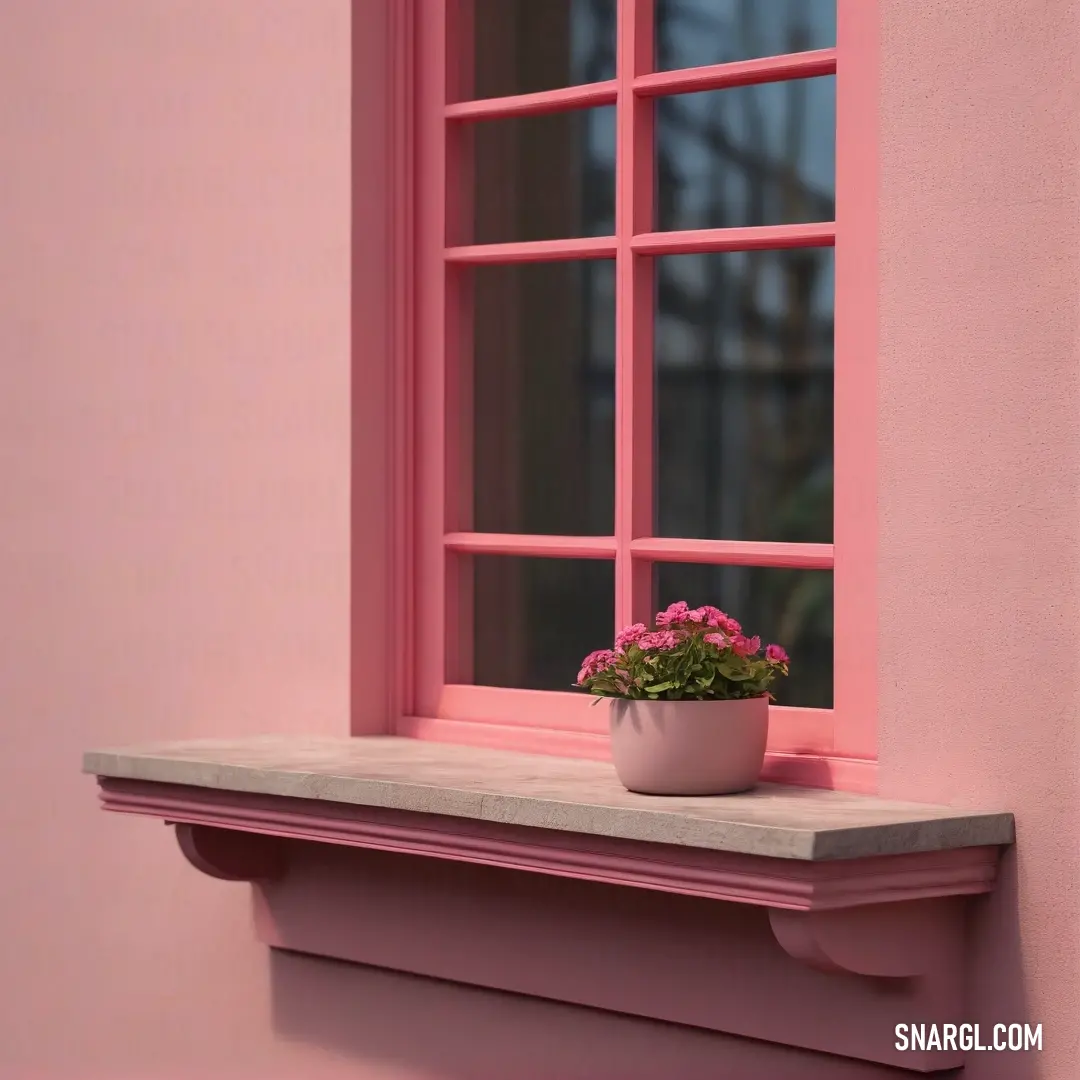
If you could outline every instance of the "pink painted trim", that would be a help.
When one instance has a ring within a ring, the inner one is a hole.
[[[614,495],[616,552],[615,571],[615,629],[636,622],[647,622],[652,614],[652,568],[632,559],[630,542],[653,532],[653,391],[653,293],[654,261],[635,255],[632,245],[634,236],[654,228],[654,167],[653,108],[633,95],[633,80],[649,71],[653,62],[654,0],[626,0],[617,7],[616,34],[616,62],[619,103],[616,118],[616,220],[615,343],[615,462]]]
[[[551,697],[558,698],[563,695],[526,691],[505,691],[500,688],[469,687],[464,689],[478,692],[477,701],[491,693],[488,710],[494,709],[497,695],[504,693],[523,695],[519,707],[528,699],[526,718],[532,721],[519,725],[508,722],[507,712],[500,718],[486,711],[482,721],[432,716],[401,717],[397,729],[399,735],[438,742],[528,753],[610,761],[610,740],[606,733],[574,730],[567,725],[551,728],[553,710],[558,721],[558,703],[541,717],[537,715]],[[819,751],[796,753],[780,752],[770,749],[766,758],[761,780],[813,788],[835,789],[873,795],[877,790],[877,762],[873,760],[839,758]],[[778,725],[771,725],[770,743],[791,744]],[[791,713],[830,716],[827,710],[796,710]]]
[[[609,559],[615,556],[615,537],[590,536],[582,537],[522,534],[468,533],[448,533],[444,538],[444,544],[447,551],[481,554],[499,554],[525,556],[542,556],[572,558]]]
[[[821,753],[802,753],[768,752],[762,774],[762,781],[796,786],[849,792],[875,796],[878,792],[878,766],[876,760],[847,758]]]
[[[835,360],[834,645],[836,726],[833,747],[836,754],[853,758],[875,757],[877,749],[877,324],[878,267],[877,262],[877,127],[878,5],[861,0],[838,0],[838,51],[841,58],[837,79],[837,244],[835,268]]]
[[[460,745],[593,760],[610,760],[609,736],[547,726],[515,725],[512,717],[502,717],[501,723],[496,720],[475,721],[458,717],[448,718],[431,715],[401,717],[396,730],[398,735],[424,740]],[[531,697],[537,709],[550,694],[519,690],[513,692]],[[481,692],[500,688],[477,687]]]
[[[659,255],[704,252],[784,249],[807,247],[833,246],[835,239],[835,225],[831,222],[752,227],[736,229],[711,229],[664,232],[639,232],[628,238],[629,249],[638,254]],[[525,241],[447,247],[444,254],[447,262],[465,264],[504,264],[616,257],[619,241],[614,237],[584,237],[551,240]]]
[[[791,754],[795,755],[818,754],[829,747],[833,726],[832,710],[785,706],[771,706],[769,712],[769,732],[766,749],[772,754]]]
[[[563,692],[549,691],[541,693],[522,689],[461,684],[446,684],[443,689],[437,714],[438,718],[521,728],[535,727],[607,736],[609,728],[609,700],[571,691]],[[801,754],[817,751],[831,740],[833,718],[830,710],[775,706],[770,711],[769,751],[781,754]]]
[[[633,558],[654,561],[813,569],[832,569],[834,560],[833,545],[650,537],[631,540],[628,546]],[[458,552],[575,558],[612,558],[618,548],[614,537],[580,537],[534,534],[448,533],[444,538],[445,550]]]
[[[135,781],[102,779],[100,799],[106,810],[161,818],[176,823],[425,856],[794,911],[823,911],[947,896],[974,895],[993,890],[1000,849],[977,847],[863,859],[814,861],[746,855],[405,811]],[[258,859],[250,860],[253,876],[267,872],[272,863],[260,847]],[[220,850],[230,850],[225,840],[202,834]],[[217,863],[208,872],[222,876]]]
[[[741,86],[833,74],[837,69],[837,49],[824,49],[815,51],[754,59],[730,63],[643,74],[633,81],[632,93],[645,98]]]
[[[400,0],[389,7],[388,22],[390,67],[387,180],[391,211],[388,219],[392,316],[390,321],[391,397],[388,412],[388,455],[391,477],[388,548],[391,601],[388,616],[392,643],[391,676],[388,682],[387,714],[391,732],[397,717],[414,711],[414,640],[415,606],[413,560],[415,552],[415,517],[411,500],[415,490],[415,452],[417,448],[414,430],[416,343],[415,279],[416,271],[415,226],[417,186],[416,151],[416,47],[415,0]],[[362,692],[362,688],[354,687],[354,695]]]
[[[835,225],[831,222],[761,226],[744,228],[692,230],[665,232],[641,232],[633,236],[630,243],[631,250],[639,254],[664,255],[706,252],[765,250],[831,246],[835,243]]]
[[[416,333],[415,480],[414,502],[415,525],[416,595],[424,598],[425,618],[414,618],[415,655],[425,659],[415,667],[415,710],[434,715],[446,677],[446,629],[449,616],[446,556],[441,539],[446,531],[446,462],[447,318],[443,250],[447,241],[447,163],[446,124],[443,114],[446,101],[447,5],[440,0],[419,0],[415,25],[417,39],[416,88],[417,263],[416,286]]]
[[[551,691],[541,692],[523,689],[459,684],[447,684],[443,687],[436,716],[443,719],[521,728],[541,727],[554,731],[583,732],[606,736],[608,720],[607,707],[603,701],[590,695],[570,691],[569,684],[573,674],[569,677],[567,692]]]
[[[657,561],[811,569],[832,569],[834,560],[833,545],[821,544],[804,544],[653,537],[632,540],[629,546],[633,558]]]
[[[448,247],[445,252],[445,258],[448,263],[461,264],[510,264],[526,262],[567,261],[581,259],[614,258],[616,250],[616,240],[611,237],[585,237],[564,239],[512,242]]]
[[[498,119],[519,116],[539,115],[555,112],[615,104],[616,98],[616,81],[611,80],[588,84],[584,84],[521,95],[465,101],[448,104],[445,108],[444,115],[448,120],[467,121]]]
[[[441,524],[444,531],[470,531],[472,527],[474,464],[473,460],[474,432],[472,277],[462,268],[440,260],[442,297],[441,344],[442,384],[441,418],[443,424],[442,459]],[[440,183],[444,220],[444,232],[423,239],[434,248],[440,234],[445,245],[463,244],[474,236],[474,168],[473,145],[466,127],[439,121],[444,157]],[[460,681],[469,677],[473,668],[473,564],[468,561],[444,561],[441,589],[444,600],[442,655],[444,681]],[[436,112],[441,114],[443,103],[472,98],[474,7],[469,1],[443,5],[444,31],[436,47],[441,51],[443,73]]]

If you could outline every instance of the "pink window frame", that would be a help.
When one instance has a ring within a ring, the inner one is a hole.
[[[391,523],[392,570],[402,618],[396,626],[396,668],[391,708],[395,733],[425,739],[589,758],[606,758],[605,712],[584,695],[467,685],[446,676],[468,668],[470,635],[446,632],[471,618],[461,572],[448,573],[449,561],[470,553],[614,559],[616,583],[615,626],[648,619],[652,563],[678,561],[834,570],[834,709],[774,708],[765,771],[770,780],[868,792],[876,789],[876,359],[877,341],[876,154],[877,0],[838,0],[838,41],[833,49],[676,71],[652,72],[653,0],[618,0],[617,78],[605,82],[499,99],[464,100],[446,60],[467,46],[467,4],[458,0],[397,0],[390,10],[391,109],[388,140],[392,197],[397,209],[390,224],[395,370],[391,436],[395,500]],[[835,244],[835,449],[834,544],[796,544],[652,537],[652,255]],[[477,264],[610,257],[616,262],[616,428],[615,533],[610,538],[477,534],[467,528],[471,493],[453,479],[469,475],[469,403],[457,390],[465,382],[462,309],[458,294],[462,268]],[[652,100],[657,96],[827,74],[837,76],[836,223],[657,233],[650,231],[653,181]],[[455,243],[465,237],[468,173],[455,136],[470,121],[612,104],[617,104],[616,232],[608,237],[479,245]]]

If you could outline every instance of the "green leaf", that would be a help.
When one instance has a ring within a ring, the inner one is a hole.
[[[721,664],[717,666],[722,675],[731,681],[740,682],[753,678],[753,673],[747,670],[741,666],[735,667],[729,664]]]
[[[671,689],[676,683],[669,681],[650,685],[647,689],[651,697],[654,697],[661,692]]]

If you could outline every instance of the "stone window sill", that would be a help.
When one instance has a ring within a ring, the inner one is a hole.
[[[391,737],[262,736],[165,744],[86,753],[83,770],[98,777],[105,809],[159,818],[175,826],[183,854],[199,869],[217,878],[254,882],[257,931],[268,945],[660,1019],[896,1065],[924,1073],[963,1064],[959,1050],[895,1051],[893,1028],[899,1022],[962,1022],[965,898],[992,890],[1001,849],[1014,841],[1013,815],[903,803],[841,792],[763,785],[746,794],[714,798],[662,798],[628,794],[603,762],[536,756]],[[546,875],[530,892],[510,870]]]

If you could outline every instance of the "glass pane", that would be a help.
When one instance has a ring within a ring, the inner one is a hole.
[[[833,536],[833,248],[783,250],[670,256],[657,259],[657,316],[655,330],[657,535],[732,540],[831,543]]]
[[[571,690],[583,658],[594,649],[610,647],[614,620],[614,563],[607,560],[556,559],[500,556],[472,556],[474,608],[474,684],[565,691]]]
[[[473,454],[474,530],[484,532],[514,532],[571,535],[612,535],[614,525],[614,263],[610,260],[479,266],[472,271],[473,308]]]
[[[693,67],[834,47],[836,43],[836,0],[656,0],[655,35],[657,70]]]
[[[654,575],[657,611],[680,599],[695,607],[710,603],[736,618],[750,635],[760,635],[763,643],[781,644],[791,656],[790,676],[778,679],[772,690],[779,705],[825,708],[833,707],[833,576],[831,571],[802,570],[672,563],[655,565]]]
[[[482,243],[551,239],[614,234],[615,107],[607,107],[471,123],[463,131],[471,142],[474,157],[473,242]]]
[[[835,216],[835,75],[664,97],[656,105],[657,181],[657,217],[659,230],[748,227],[834,220]]]
[[[461,71],[467,98],[502,97],[612,79],[615,74],[615,0],[472,0],[473,47],[462,54],[473,56],[473,71]]]

